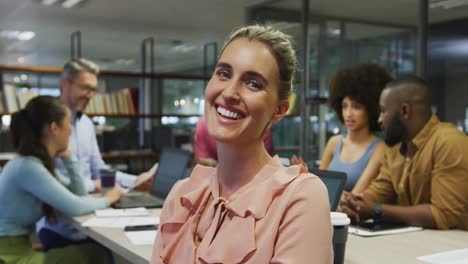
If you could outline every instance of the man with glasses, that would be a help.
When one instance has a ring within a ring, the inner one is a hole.
[[[88,192],[101,192],[101,177],[100,170],[107,167],[102,159],[96,137],[95,128],[91,120],[87,115],[83,113],[91,99],[97,90],[98,84],[97,76],[99,73],[99,67],[94,63],[85,59],[74,59],[69,61],[64,65],[61,77],[61,91],[60,100],[69,108],[72,124],[72,134],[69,141],[69,148],[79,161],[80,172]],[[60,218],[53,224],[49,223],[43,218],[36,224],[36,230],[43,245],[43,250],[66,246],[87,239],[84,235]],[[121,174],[116,177],[116,182],[124,186],[135,184],[138,178]],[[61,159],[56,159],[55,163],[57,170],[57,175],[66,182],[67,176],[67,172]]]

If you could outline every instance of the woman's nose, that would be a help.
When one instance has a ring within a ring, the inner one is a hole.
[[[223,90],[222,95],[223,99],[227,102],[225,103],[230,103],[239,101],[240,97],[239,90],[240,86],[239,83],[233,80],[232,82],[226,83],[226,85]]]

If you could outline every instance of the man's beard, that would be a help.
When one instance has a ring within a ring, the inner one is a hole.
[[[392,147],[403,141],[406,138],[407,134],[407,130],[401,119],[400,115],[398,113],[394,113],[390,118],[390,120],[387,126],[383,128],[383,131],[384,141],[388,146]]]

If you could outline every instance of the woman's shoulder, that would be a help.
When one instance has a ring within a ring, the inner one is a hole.
[[[292,187],[293,188],[297,191],[305,190],[306,192],[307,193],[315,191],[325,191],[326,187],[322,181],[319,177],[309,172],[307,172],[299,175],[295,183]]]
[[[40,171],[43,166],[41,161],[37,158],[33,156],[24,156],[18,155],[11,160],[3,167],[2,171],[2,175],[9,175],[7,177],[12,177],[15,179],[25,179],[29,177],[16,177],[15,175],[21,174],[22,175],[28,175]]]
[[[383,156],[383,155],[389,148],[382,139],[378,138],[374,141],[376,142],[375,147],[373,151],[373,155]]]
[[[319,177],[309,172],[305,165],[295,165],[298,166],[302,166],[298,174],[297,171],[291,174],[291,167],[287,168],[284,174],[290,174],[291,180],[287,182],[284,186],[284,190],[281,192],[286,196],[290,197],[289,200],[302,199],[306,197],[314,197],[317,192],[326,194],[326,188],[322,181],[321,181]],[[275,175],[278,177],[284,177],[286,176]],[[291,175],[297,173],[295,176]]]
[[[18,155],[8,162],[6,166],[5,165],[5,170],[7,167],[22,168],[32,168],[43,165],[42,164],[42,162],[36,157],[32,156],[28,156]]]
[[[332,144],[336,146],[337,143],[338,145],[339,140],[345,136],[341,134],[338,134],[333,136],[328,140],[328,144]]]
[[[333,150],[335,149],[339,142],[344,136],[345,135],[338,134],[333,136],[328,140],[327,144],[327,148]]]
[[[190,177],[179,181],[175,184],[171,191],[171,196],[176,197],[182,196],[195,190],[204,188],[209,186],[209,185],[213,176],[214,178],[216,173],[216,168],[200,165],[196,165],[193,169]]]

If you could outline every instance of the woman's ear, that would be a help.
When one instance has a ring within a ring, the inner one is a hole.
[[[58,134],[59,127],[56,122],[51,122],[48,126],[49,133],[54,136]]]
[[[283,100],[281,101],[280,101],[275,110],[275,112],[272,118],[272,122],[275,123],[279,121],[284,117],[287,112],[289,108],[289,101],[287,100]]]

